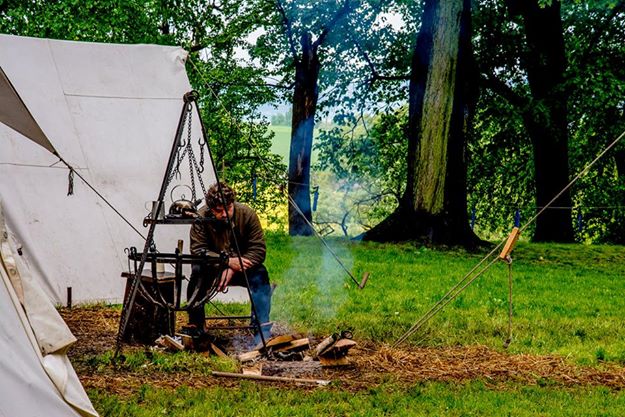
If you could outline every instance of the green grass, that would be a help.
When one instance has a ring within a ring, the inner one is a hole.
[[[625,392],[615,392],[599,387],[572,389],[555,389],[548,387],[523,387],[511,385],[494,389],[486,387],[483,383],[477,381],[467,384],[421,383],[404,390],[390,383],[357,394],[341,391],[339,387],[308,391],[271,388],[250,383],[241,383],[235,388],[216,388],[196,390],[181,388],[173,392],[166,390],[144,387],[133,397],[124,399],[95,391],[90,393],[96,408],[105,416],[149,416],[164,415],[182,417],[227,416],[311,416],[505,416],[621,416],[625,414]]]
[[[370,271],[371,276],[365,289],[360,291],[324,247],[314,238],[290,238],[279,235],[269,235],[267,265],[273,281],[278,283],[273,302],[272,319],[290,324],[295,330],[325,335],[338,329],[351,328],[358,339],[392,343],[413,324],[484,256],[459,250],[434,250],[409,244],[391,245],[330,240],[330,244],[359,281],[363,272]],[[558,354],[583,364],[611,361],[625,363],[625,340],[623,333],[625,302],[625,248],[616,246],[545,245],[521,243],[513,255],[513,341],[508,350],[513,353]],[[431,346],[483,344],[500,350],[507,333],[508,270],[506,264],[498,262],[429,322],[423,330],[410,339],[409,343]]]
[[[183,386],[174,391],[145,385],[130,396],[119,397],[102,391],[88,391],[95,407],[105,416],[414,416],[625,416],[625,392],[598,386],[581,385],[569,388],[545,378],[537,379],[537,386],[516,382],[499,382],[491,385],[479,380],[467,382],[423,382],[407,383],[387,374],[382,384],[350,393],[338,375],[326,388],[298,388],[234,381],[199,390]],[[409,244],[389,245],[331,239],[327,242],[359,280],[364,271],[371,271],[371,276],[365,289],[360,291],[316,238],[293,238],[277,234],[267,234],[268,256],[266,263],[273,282],[277,283],[272,306],[272,320],[289,325],[295,331],[323,336],[342,328],[353,330],[355,339],[392,343],[483,257],[484,253],[424,248]],[[625,364],[625,342],[622,334],[625,308],[625,248],[616,246],[550,245],[521,243],[513,253],[514,301],[513,341],[508,350],[512,353],[553,354],[564,356],[574,363],[601,367],[603,363]],[[507,328],[507,265],[498,262],[446,308],[432,319],[424,330],[409,340],[407,345],[446,346],[483,344],[501,351]],[[140,374],[158,372],[162,374],[191,372],[209,379],[209,370],[237,371],[238,363],[183,352],[176,354],[131,351],[116,368]],[[79,364],[104,375],[111,370],[111,357],[107,353]],[[229,313],[246,312],[248,305],[233,304],[219,306]]]

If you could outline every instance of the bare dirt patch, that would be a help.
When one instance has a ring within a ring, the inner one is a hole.
[[[396,349],[384,344],[358,341],[359,345],[350,351],[351,366],[339,368],[322,368],[318,362],[282,362],[263,359],[263,374],[301,378],[325,379],[337,382],[341,389],[356,391],[369,388],[389,380],[402,384],[413,384],[419,381],[433,381],[464,382],[472,380],[480,380],[493,385],[509,382],[516,382],[529,385],[554,384],[565,386],[601,385],[616,389],[625,388],[625,367],[615,364],[606,364],[596,367],[578,366],[559,356],[551,355],[510,354],[482,346],[467,346],[432,348],[419,347]],[[237,380],[215,378],[208,373],[192,368],[187,371],[164,372],[147,367],[138,371],[110,366],[94,366],[89,359],[114,349],[120,313],[119,309],[98,306],[85,308],[61,309],[61,314],[79,341],[69,352],[79,376],[86,388],[94,388],[121,395],[130,395],[143,385],[147,385],[173,389],[180,386],[199,388],[217,385],[232,386],[239,384]],[[145,350],[147,347],[123,346],[124,351]],[[240,353],[231,344],[225,348],[229,354]],[[184,314],[179,314],[179,326],[184,320]]]

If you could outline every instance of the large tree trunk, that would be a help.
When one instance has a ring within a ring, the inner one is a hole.
[[[289,203],[289,235],[310,235],[314,232],[306,220],[311,221],[312,215],[310,197],[310,166],[316,107],[318,98],[318,81],[320,65],[317,53],[317,46],[313,45],[310,33],[304,33],[301,38],[302,54],[301,59],[296,62],[295,84],[293,98],[292,128],[291,135],[288,180],[289,178],[288,191],[289,195],[296,204],[304,216],[293,205]]]
[[[533,146],[535,170],[536,202],[539,209],[543,207],[565,187],[569,181],[568,137],[567,120],[567,93],[564,86],[564,75],[566,67],[565,49],[559,2],[555,0],[549,4],[541,7],[538,0],[510,0],[511,13],[520,13],[523,17],[528,49],[524,64],[526,68],[532,99],[531,109],[527,112],[524,118],[525,125]],[[548,209],[536,220],[536,228],[533,240],[541,242],[545,241],[572,242],[574,238],[571,216],[571,197],[568,191],[553,203],[553,209]]]
[[[465,151],[467,120],[470,105],[473,100],[470,96],[468,86],[472,54],[470,40],[470,0],[426,0],[424,8],[422,23],[413,54],[409,91],[409,113],[407,169],[407,188],[398,208],[391,216],[365,234],[364,239],[382,241],[421,240],[434,243],[457,244],[472,246],[481,242],[469,228],[466,206],[466,168]]]

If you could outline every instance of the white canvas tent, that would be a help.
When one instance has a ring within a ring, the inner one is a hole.
[[[2,354],[0,364],[0,417],[33,416],[97,416],[97,415],[65,353],[75,339],[52,304],[24,268],[15,252],[6,227],[0,200],[0,294],[0,350]]]
[[[66,196],[69,170],[61,166],[55,152],[71,165],[138,229],[145,232],[142,222],[151,201],[157,197],[183,104],[183,95],[191,89],[185,70],[186,52],[180,48],[151,45],[119,45],[62,41],[0,35],[0,66],[6,75],[0,79],[0,196],[4,202],[8,226],[19,245],[25,265],[55,303],[65,304],[67,287],[71,287],[75,302],[122,301],[123,283],[119,273],[127,269],[126,247],[135,246],[141,251],[145,241],[77,178],[73,196]],[[188,227],[168,226],[158,228],[155,240],[162,251],[173,251],[177,239],[188,239]],[[194,120],[193,132],[200,132],[199,124]],[[212,168],[207,167],[205,175],[212,175]]]

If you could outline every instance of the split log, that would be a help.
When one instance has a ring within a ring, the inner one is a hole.
[[[296,351],[306,350],[310,348],[310,343],[308,338],[304,338],[302,339],[294,340],[283,346],[278,347],[273,350],[277,352]]]
[[[292,341],[295,340],[295,336],[286,334],[288,335],[280,335],[272,338],[266,341],[265,345],[267,348],[274,347],[281,345],[283,345]],[[259,343],[255,348],[254,350],[261,350],[263,347],[262,343]]]
[[[333,334],[325,339],[316,346],[315,351],[315,356],[318,356],[322,354],[332,346],[336,341],[338,336]]]
[[[176,336],[180,337],[183,345],[186,350],[193,350],[194,348],[193,340],[192,336],[186,334],[180,333],[176,333]]]
[[[154,342],[156,343],[171,350],[180,351],[184,350],[184,345],[172,338],[171,336],[167,335],[162,335]]]
[[[223,352],[219,347],[212,343],[210,345],[211,350],[219,357],[224,358],[228,358],[228,355]]]
[[[240,362],[246,362],[251,361],[261,356],[261,354],[258,350],[255,350],[248,352],[238,355],[237,358]]]

